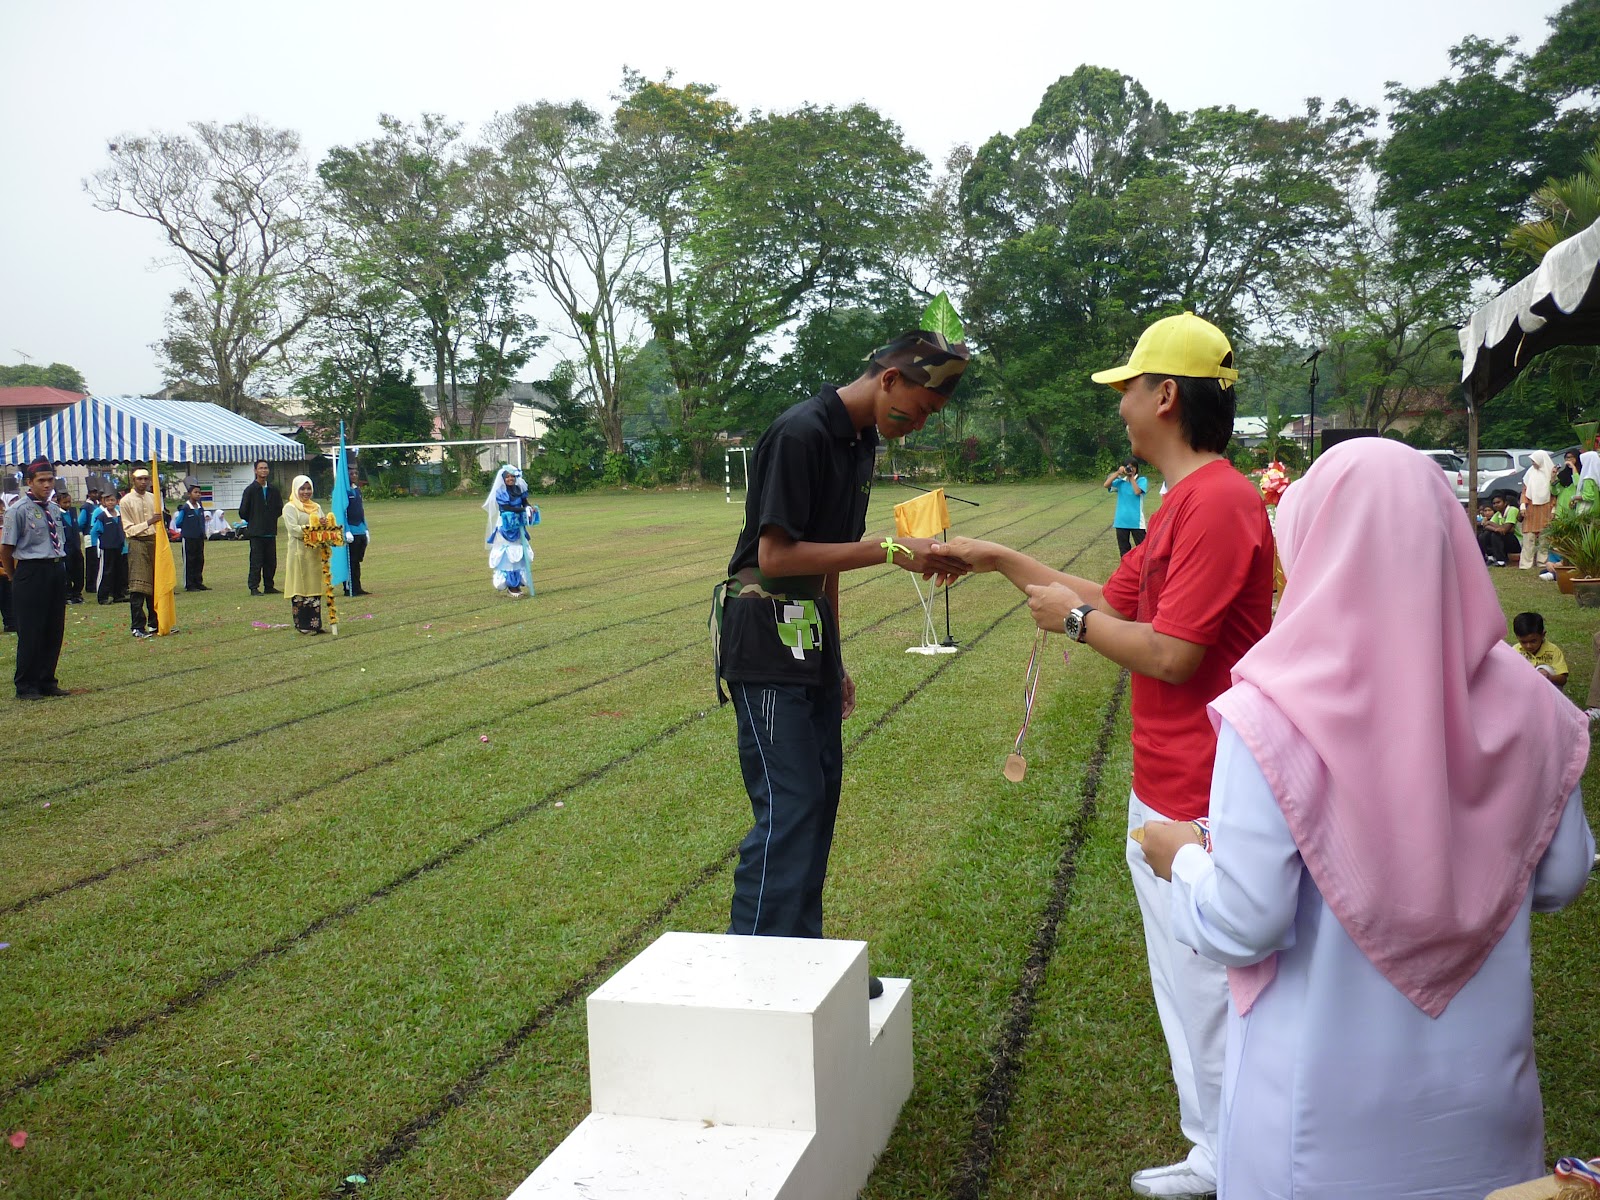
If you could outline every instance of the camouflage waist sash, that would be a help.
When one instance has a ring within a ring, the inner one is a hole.
[[[744,568],[714,587],[708,625],[712,644],[714,683],[719,705],[729,701],[722,687],[722,662],[721,645],[724,606],[730,600],[765,600],[795,606],[799,610],[794,619],[776,621],[780,641],[798,655],[819,646],[821,638],[821,616],[817,608],[825,580],[821,575],[771,579],[755,568]]]

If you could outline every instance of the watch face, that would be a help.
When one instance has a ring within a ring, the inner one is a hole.
[[[1083,614],[1075,608],[1069,612],[1065,622],[1065,633],[1074,640],[1080,640],[1082,632]]]

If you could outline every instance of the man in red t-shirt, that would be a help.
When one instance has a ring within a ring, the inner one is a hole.
[[[1231,685],[1231,669],[1270,626],[1274,544],[1264,504],[1256,488],[1224,458],[1235,414],[1233,355],[1225,334],[1190,312],[1158,321],[1144,332],[1126,366],[1094,374],[1093,379],[1117,389],[1133,452],[1162,472],[1168,489],[1142,544],[1126,555],[1104,585],[1052,569],[1017,551],[989,542],[952,538],[948,550],[978,571],[998,570],[1026,593],[1038,627],[1072,637],[1131,671],[1134,771],[1127,826],[1130,833],[1154,819],[1187,821],[1206,818],[1217,741],[1205,707]],[[1225,969],[1176,942],[1170,932],[1170,884],[1157,878],[1130,836],[1125,851],[1142,915],[1153,988],[1179,1097],[1181,1128],[1193,1147],[1184,1161],[1135,1172],[1131,1187],[1137,1195],[1171,1197],[1209,1196],[1216,1191],[1216,1148],[1226,1023],[1227,991]]]

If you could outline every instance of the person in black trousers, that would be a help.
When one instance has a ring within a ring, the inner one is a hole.
[[[837,607],[839,573],[883,564],[941,578],[962,574],[966,564],[931,552],[932,539],[886,537],[863,540],[879,434],[893,439],[913,432],[944,407],[968,362],[968,347],[917,329],[872,352],[866,373],[842,387],[824,386],[817,395],[782,412],[758,441],[750,464],[744,525],[729,563],[726,581],[714,589],[712,624],[720,679],[727,681],[735,705],[739,759],[754,818],[734,871],[729,934],[817,938],[823,935],[822,895],[840,795],[843,757],[841,723],[855,708],[855,686],[842,662]],[[882,984],[869,977],[869,996],[881,993]]]
[[[346,530],[349,535],[349,554],[350,580],[344,585],[345,595],[358,596],[367,594],[361,582],[361,568],[369,542],[369,537],[360,485],[366,481],[356,477],[349,484],[347,509]]]
[[[126,541],[121,525],[118,494],[114,487],[102,493],[99,505],[91,520],[92,535],[98,545],[99,555],[99,571],[95,579],[95,587],[98,605],[127,602],[127,584]]]
[[[267,460],[257,460],[254,465],[256,481],[245,488],[238,508],[240,519],[247,524],[246,535],[249,542],[248,588],[252,595],[276,594],[280,591],[273,586],[277,564],[276,542],[278,525],[285,503],[283,491],[268,482],[269,466]]]
[[[18,638],[14,679],[17,698],[31,700],[69,694],[58,683],[56,672],[64,636],[67,595],[67,556],[66,515],[53,501],[54,469],[49,461],[39,457],[25,469],[26,492],[7,509],[0,538],[0,563],[13,580],[13,602]]]
[[[174,514],[170,528],[180,535],[184,543],[185,591],[199,591],[210,590],[203,582],[204,556],[205,552],[207,515],[201,501],[201,490],[198,484],[188,486],[186,500]]]
[[[85,504],[78,509],[76,523],[83,543],[84,566],[84,578],[83,591],[88,592],[97,592],[99,574],[99,551],[91,535],[94,517],[99,506],[100,490],[92,481],[96,478],[91,475]]]
[[[73,504],[71,496],[64,483],[56,483],[55,501],[64,514],[66,539],[67,604],[73,605],[82,604],[85,582],[85,557],[83,548],[81,512]]]

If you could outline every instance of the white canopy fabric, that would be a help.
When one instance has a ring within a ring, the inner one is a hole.
[[[1474,407],[1498,393],[1540,352],[1563,344],[1584,345],[1600,344],[1600,225],[1600,221],[1551,248],[1537,269],[1475,312],[1458,332],[1462,354],[1462,381],[1472,394]]]
[[[160,400],[131,396],[89,396],[0,446],[0,463],[26,463],[42,455],[54,463],[147,462],[152,456],[171,463],[208,464],[300,460],[306,457],[305,448],[298,442],[275,433],[241,416],[212,403]]]

